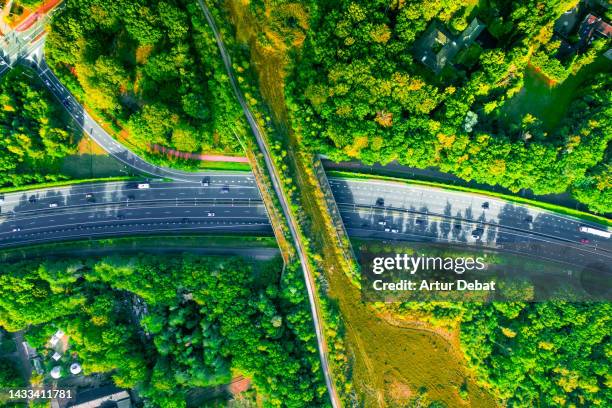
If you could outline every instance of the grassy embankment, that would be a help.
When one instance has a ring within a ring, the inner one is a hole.
[[[365,406],[387,406],[406,403],[410,398],[426,393],[429,400],[442,402],[449,406],[465,405],[458,392],[463,383],[467,383],[469,396],[475,407],[490,407],[496,405],[487,392],[477,386],[472,375],[465,369],[465,362],[459,348],[456,334],[444,337],[440,333],[417,322],[394,322],[387,320],[361,301],[359,292],[349,279],[350,274],[337,250],[338,246],[320,186],[313,173],[311,152],[305,152],[300,143],[300,135],[291,131],[284,97],[283,80],[286,75],[287,45],[270,27],[276,22],[257,19],[238,1],[229,1],[227,6],[239,40],[248,44],[251,50],[251,62],[257,69],[259,88],[267,105],[273,113],[276,129],[289,143],[282,147],[290,160],[286,160],[289,181],[299,193],[298,199],[301,205],[298,217],[303,219],[302,230],[318,252],[312,256],[325,272],[322,281],[326,282],[328,299],[322,299],[331,308],[339,310],[345,325],[342,335],[347,343],[352,364],[350,377],[346,380],[353,383],[356,394]],[[296,4],[283,6],[285,11],[293,14],[294,21],[300,21],[302,9]],[[301,36],[294,35],[293,47],[299,46]],[[342,373],[335,371],[334,376],[337,384]],[[263,44],[259,41],[263,36],[268,41]],[[265,13],[271,19],[275,13]]]
[[[499,198],[507,201],[536,207],[560,214],[612,227],[612,220],[604,217],[592,214],[566,207],[512,195],[481,190],[473,188],[446,184],[436,182],[401,178],[396,177],[334,170],[329,172],[328,175],[342,177],[360,179],[373,179],[421,185],[455,191],[467,192],[492,197]]]
[[[580,85],[600,72],[609,72],[610,68],[609,60],[602,55],[597,58],[594,62],[581,68],[575,75],[571,75],[559,85],[552,85],[550,80],[531,66],[526,69],[523,87],[519,93],[511,99],[503,109],[501,115],[502,119],[507,122],[520,121],[528,112],[541,120],[546,131],[553,131],[564,117],[572,101],[580,90]]]

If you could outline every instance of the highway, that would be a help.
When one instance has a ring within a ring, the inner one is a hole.
[[[597,260],[612,264],[612,240],[589,234],[579,232],[579,226],[586,225],[605,230],[606,227],[550,212],[545,210],[472,193],[451,191],[437,188],[388,181],[330,178],[330,184],[349,234],[353,237],[408,241],[432,241],[483,246],[493,249],[524,254],[578,265]]]
[[[271,232],[266,212],[252,177],[247,175],[219,176],[210,176],[209,186],[203,186],[199,183],[169,182],[151,182],[148,189],[138,189],[135,182],[97,183],[4,194],[0,206],[0,247],[114,236],[159,233],[232,233],[267,234]]]
[[[271,228],[253,176],[246,174],[227,175],[212,173],[206,177],[207,186],[197,183],[173,182],[149,182],[150,188],[138,190],[136,182],[95,183],[3,194],[0,205],[0,247],[94,236],[110,236],[154,232],[240,232],[271,233]],[[589,225],[601,229],[605,227],[531,207],[473,194],[386,181],[334,178],[330,183],[349,234],[353,237],[408,241],[433,241],[486,246],[494,249],[511,251],[557,259],[571,256],[574,260],[604,259],[612,263],[612,240],[577,231],[581,225]]]

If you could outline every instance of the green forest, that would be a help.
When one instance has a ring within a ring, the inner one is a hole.
[[[282,274],[279,260],[255,266],[246,263],[240,258],[203,258],[186,254],[169,258],[144,254],[85,259],[76,257],[50,260],[29,260],[3,264],[0,279],[0,326],[9,331],[27,330],[26,337],[30,344],[42,351],[50,336],[59,328],[69,336],[69,350],[81,363],[85,374],[108,373],[117,385],[135,390],[153,406],[167,408],[186,406],[186,392],[191,389],[228,383],[232,377],[241,374],[251,379],[261,401],[270,407],[309,407],[326,406],[327,399],[303,281],[299,268],[288,266]]]
[[[591,304],[587,303],[548,302],[544,303],[501,303],[489,305],[467,305],[461,324],[461,343],[470,365],[474,367],[482,381],[492,386],[499,397],[509,406],[515,407],[554,406],[583,406],[606,407],[612,402],[612,345],[609,340],[612,329],[612,305],[608,302]]]
[[[304,46],[293,58],[286,93],[296,133],[301,135],[304,145],[335,160],[359,159],[366,163],[397,161],[402,164],[420,168],[435,167],[465,179],[505,187],[515,192],[529,188],[537,194],[569,192],[593,211],[603,213],[612,211],[612,178],[609,143],[612,138],[612,103],[610,61],[601,55],[611,46],[602,40],[594,41],[588,50],[562,63],[555,57],[561,42],[553,37],[553,26],[556,19],[576,4],[576,0],[535,1],[427,1],[309,1],[310,25]],[[419,43],[430,24],[458,36],[475,18],[483,24],[490,38],[487,44],[474,43],[462,51],[437,74],[417,59]],[[514,106],[524,95],[535,105],[564,103],[560,99],[548,101],[540,94],[525,95],[525,76],[533,71],[549,93],[558,88],[567,102],[552,118],[527,109],[526,105]],[[264,13],[263,1],[253,1],[250,6],[256,15]],[[291,2],[282,2],[272,10],[280,14]],[[565,83],[580,83],[571,87]]]
[[[195,1],[166,0],[162,1],[128,0],[113,1],[93,0],[74,0],[66,2],[65,8],[52,22],[45,49],[49,64],[77,97],[134,148],[151,159],[159,161],[166,160],[147,153],[156,145],[172,148],[184,152],[211,152],[236,153],[241,151],[236,135],[244,135],[245,129],[242,112],[234,97],[212,34],[195,7]]]
[[[69,119],[41,82],[34,77],[34,73],[28,70],[17,68],[7,73],[0,82],[0,186],[17,186],[61,180],[68,177],[61,175],[59,168],[62,158],[75,151],[75,135],[68,128]]]
[[[486,304],[476,303],[411,302],[398,305],[396,311],[403,314],[425,313],[430,321],[436,325],[452,327],[459,324],[461,347],[468,363],[485,387],[490,387],[496,397],[506,406],[525,408],[537,406],[548,407],[556,406],[573,407],[583,406],[608,407],[612,399],[611,383],[612,361],[612,350],[610,340],[612,329],[612,306],[609,302],[593,303],[574,303],[562,301],[550,301],[541,303],[499,302]]]

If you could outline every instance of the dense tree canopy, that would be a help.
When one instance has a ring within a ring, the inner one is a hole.
[[[76,352],[86,373],[111,372],[117,385],[135,389],[157,407],[185,407],[185,393],[188,389],[227,383],[237,371],[250,378],[267,406],[308,407],[325,406],[326,396],[303,281],[298,268],[288,267],[281,278],[278,273],[280,265],[275,262],[259,270],[256,277],[251,266],[236,258],[221,260],[189,256],[167,258],[145,255],[128,257],[113,256],[102,259],[71,259],[47,261],[25,261],[4,265],[0,281],[0,326],[12,331],[28,329],[27,339],[36,347],[42,347],[58,327],[70,336],[71,352]]]
[[[187,152],[213,151],[224,152],[240,152],[240,147],[235,135],[244,131],[242,113],[233,95],[211,32],[195,8],[195,2],[176,0],[137,1],[129,0],[112,1],[90,0],[74,0],[66,3],[66,7],[53,21],[46,47],[46,53],[50,63],[87,105],[100,113],[103,117],[126,131],[130,141],[144,152],[155,144],[173,148]]]
[[[59,160],[75,150],[75,146],[72,134],[68,131],[67,122],[61,110],[51,96],[40,82],[32,78],[32,74],[17,67],[5,75],[0,83],[0,186],[11,185],[15,186],[46,181],[52,181],[63,178],[58,171]]]
[[[612,367],[612,345],[610,341],[612,307],[610,303],[587,304],[560,302],[531,304],[503,304],[469,307],[463,319],[461,332],[462,345],[469,360],[483,380],[494,387],[500,397],[513,407],[554,406],[609,406],[612,401],[612,394],[610,386]]]
[[[551,40],[553,22],[564,12],[573,6],[575,1],[522,2],[494,1],[484,3],[421,1],[413,2],[347,1],[311,2],[311,27],[301,55],[294,63],[293,78],[287,82],[287,96],[294,115],[294,128],[304,135],[304,143],[336,160],[359,159],[367,163],[395,161],[420,168],[434,166],[463,178],[493,185],[498,184],[514,191],[529,187],[537,194],[558,193],[570,190],[594,211],[609,212],[612,208],[609,198],[609,155],[606,151],[612,136],[612,124],[609,64],[602,75],[579,73],[584,79],[563,119],[551,130],[543,119],[526,111],[516,117],[507,114],[518,95],[524,92],[524,72],[534,71],[553,88],[577,72],[591,69],[591,63],[608,48],[596,42],[590,50],[563,65],[554,57],[560,44]],[[436,75],[415,56],[418,41],[433,22],[453,35],[458,35],[475,17],[485,24],[492,41],[482,45],[476,43],[461,52]],[[550,78],[556,69],[562,78]]]

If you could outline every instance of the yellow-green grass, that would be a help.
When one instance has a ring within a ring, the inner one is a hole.
[[[235,171],[250,172],[251,168],[249,163],[235,162],[210,161],[209,161],[201,161],[199,165],[199,169],[210,170],[231,171]]]
[[[444,184],[445,183],[405,178],[359,173],[355,172],[339,171],[334,170],[327,173],[332,177],[340,177],[360,179],[373,179],[390,181],[421,185],[456,191],[467,192],[492,197],[499,198],[508,201],[540,208],[563,215],[569,216],[583,220],[601,224],[608,227],[612,227],[612,220],[605,217],[593,214],[567,207],[517,196],[489,191],[468,187]]]

